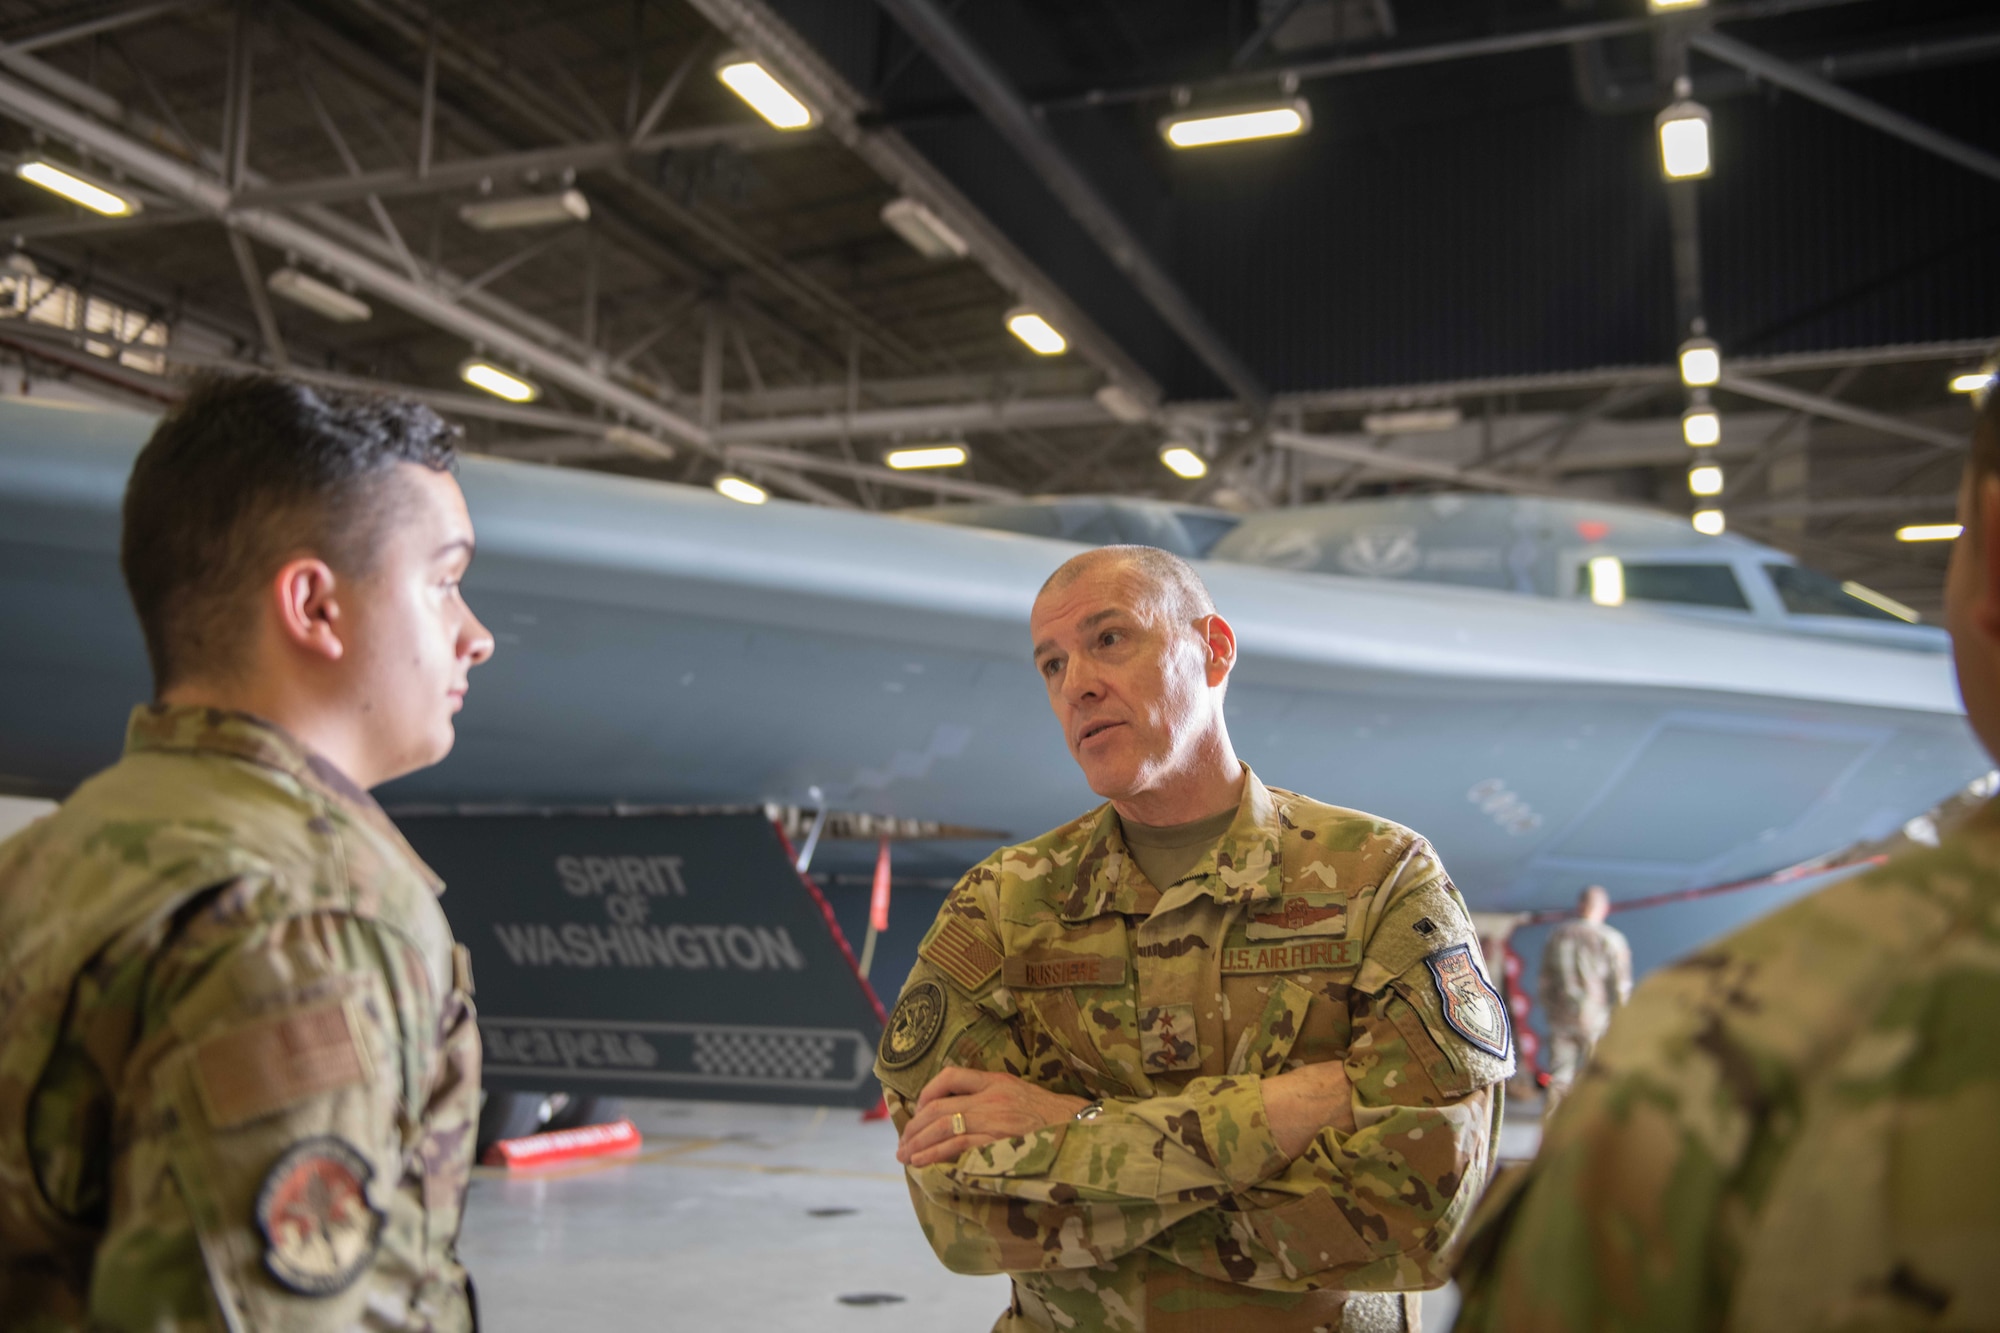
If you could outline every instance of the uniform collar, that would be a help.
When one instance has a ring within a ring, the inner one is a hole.
[[[388,822],[376,801],[332,763],[273,723],[244,712],[206,707],[156,704],[136,706],[128,722],[125,753],[170,752],[222,754],[285,774],[309,789],[350,807],[377,824]]]
[[[1157,886],[1164,898],[1179,901],[1204,894],[1224,903],[1264,901],[1281,897],[1281,838],[1284,822],[1272,795],[1246,764],[1244,789],[1235,818],[1211,849],[1176,886]],[[1058,916],[1074,922],[1112,911],[1135,915],[1141,911],[1137,885],[1142,876],[1125,841],[1115,809],[1107,802],[1091,819],[1073,885],[1058,906]]]

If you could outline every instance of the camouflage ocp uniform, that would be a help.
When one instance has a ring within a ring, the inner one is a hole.
[[[480,1056],[467,966],[437,903],[438,883],[366,793],[284,733],[242,714],[152,706],[132,715],[124,760],[83,785],[61,809],[0,847],[0,1327],[15,1331],[465,1330],[473,1324],[465,1275],[454,1254],[476,1127]]]
[[[1011,1274],[1015,1299],[995,1329],[1167,1333],[1403,1327],[1403,1298],[1391,1295],[1442,1283],[1441,1259],[1481,1190],[1512,1054],[1511,1033],[1462,901],[1424,840],[1397,825],[1265,787],[1250,775],[1236,818],[1209,855],[1177,883],[1158,890],[1136,869],[1111,806],[984,861],[947,898],[894,1013],[876,1066],[899,1128],[926,1082],[947,1064],[1013,1073],[1054,1091],[1105,1101],[1100,1118],[1059,1124],[910,1173],[913,1201],[934,1251],[955,1272]],[[1352,1084],[1356,1133],[1326,1128],[1295,1161],[1280,1153],[1266,1125],[1261,1080],[1307,1063],[1341,1061]]]
[[[1550,934],[1542,957],[1537,995],[1546,1020],[1549,1055],[1548,1111],[1552,1111],[1567,1093],[1608,1026],[1616,1009],[1628,1000],[1633,985],[1630,947],[1622,933],[1605,923],[1580,919],[1563,923]]]
[[[1460,1275],[1466,1301],[1456,1327],[1469,1333],[1672,1330],[1825,1330],[2000,1329],[2000,809],[1990,805],[1937,849],[1909,853],[1880,870],[1808,897],[1647,980],[1616,1019],[1529,1169],[1502,1176],[1481,1209]]]

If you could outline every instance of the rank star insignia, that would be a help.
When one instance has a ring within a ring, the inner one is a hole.
[[[893,1070],[905,1068],[917,1061],[937,1039],[945,1020],[946,996],[938,982],[925,980],[911,986],[900,999],[883,1034],[878,1053],[883,1068]]]
[[[1513,1035],[1503,1002],[1475,964],[1468,944],[1460,944],[1433,954],[1425,959],[1441,1002],[1445,1019],[1455,1032],[1486,1053],[1503,1060],[1511,1056]]]
[[[360,1152],[336,1136],[317,1136],[293,1145],[269,1170],[255,1202],[255,1222],[265,1241],[264,1266],[284,1288],[306,1296],[331,1296],[347,1288],[367,1266],[377,1250],[383,1215],[369,1204],[365,1189],[374,1172]]]

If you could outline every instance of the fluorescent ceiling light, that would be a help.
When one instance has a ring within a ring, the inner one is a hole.
[[[1687,410],[1682,417],[1684,439],[1690,446],[1699,447],[1715,446],[1719,443],[1721,432],[1719,415],[1712,407],[1697,406]]]
[[[1710,113],[1698,103],[1684,100],[1671,105],[1660,113],[1656,120],[1663,171],[1669,179],[1683,180],[1707,177],[1712,173],[1710,150]]]
[[[1147,405],[1139,396],[1115,383],[1102,385],[1093,395],[1095,400],[1107,413],[1120,422],[1134,424],[1148,420],[1151,414]]]
[[[1006,318],[1006,327],[1034,352],[1044,356],[1059,355],[1066,351],[1068,344],[1061,334],[1039,314],[1022,307],[1009,312]]]
[[[970,252],[968,243],[919,201],[908,198],[898,198],[886,204],[880,212],[881,220],[924,257],[935,260],[965,257]]]
[[[484,231],[524,228],[588,221],[592,213],[587,197],[579,190],[568,189],[552,194],[534,194],[502,199],[481,200],[461,205],[458,216],[466,225]]]
[[[365,301],[295,268],[285,267],[272,272],[265,281],[272,293],[306,308],[332,321],[346,323],[366,321],[372,317],[372,309]]]
[[[1622,561],[1616,556],[1601,556],[1590,559],[1587,565],[1590,595],[1593,603],[1605,606],[1621,606],[1625,599],[1625,588]]]
[[[895,449],[886,455],[884,461],[891,469],[904,470],[962,466],[970,457],[967,448],[960,443],[943,444]]]
[[[769,495],[764,488],[740,476],[732,474],[724,474],[716,478],[713,484],[715,491],[727,498],[747,505],[760,505],[768,501]]]
[[[1650,12],[1657,13],[1687,11],[1706,7],[1708,0],[1648,0]]]
[[[521,403],[532,402],[540,397],[541,391],[537,385],[482,359],[472,357],[460,365],[460,375],[465,382],[510,402]]]
[[[1696,531],[1709,536],[1718,536],[1723,534],[1726,526],[1723,512],[1718,509],[1702,509],[1694,512],[1692,516],[1692,524]]]
[[[1713,340],[1703,337],[1695,337],[1683,344],[1679,351],[1680,374],[1684,384],[1690,387],[1705,387],[1714,385],[1719,381],[1721,367],[1719,347]]]
[[[776,129],[797,130],[810,127],[815,121],[814,112],[759,63],[740,55],[726,56],[716,69],[717,77]]]
[[[1962,535],[1963,525],[1956,523],[1908,525],[1898,528],[1895,534],[1897,540],[1904,542],[1922,542],[1955,540]]]
[[[1724,484],[1723,471],[1721,467],[1713,465],[1694,466],[1688,471],[1688,483],[1690,491],[1695,496],[1713,496],[1722,494]]]
[[[1893,598],[1875,591],[1857,582],[1847,581],[1840,585],[1843,591],[1856,598],[1910,623],[1916,623],[1920,618],[1916,611]]]
[[[1300,134],[1311,127],[1310,107],[1302,98],[1277,103],[1180,113],[1163,118],[1160,122],[1161,133],[1176,148],[1189,148]]]
[[[102,215],[112,217],[128,216],[140,212],[143,206],[137,199],[109,189],[72,172],[39,159],[32,159],[16,166],[16,176]]]
[[[1397,435],[1431,433],[1452,429],[1462,422],[1462,411],[1453,405],[1448,407],[1410,410],[1367,414],[1363,419],[1363,430],[1372,435]]]
[[[1182,445],[1170,445],[1161,449],[1159,456],[1162,463],[1182,479],[1197,479],[1206,475],[1208,468],[1206,461],[1192,449]]]
[[[1949,387],[1952,392],[1969,394],[1976,393],[1988,387],[1994,378],[1994,372],[1987,370],[1981,370],[1957,374],[1949,381]]]

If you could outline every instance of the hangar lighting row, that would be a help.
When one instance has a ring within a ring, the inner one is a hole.
[[[108,217],[131,216],[143,210],[137,198],[87,178],[73,169],[60,167],[42,159],[36,158],[19,163],[14,171],[18,177],[92,211]]]

